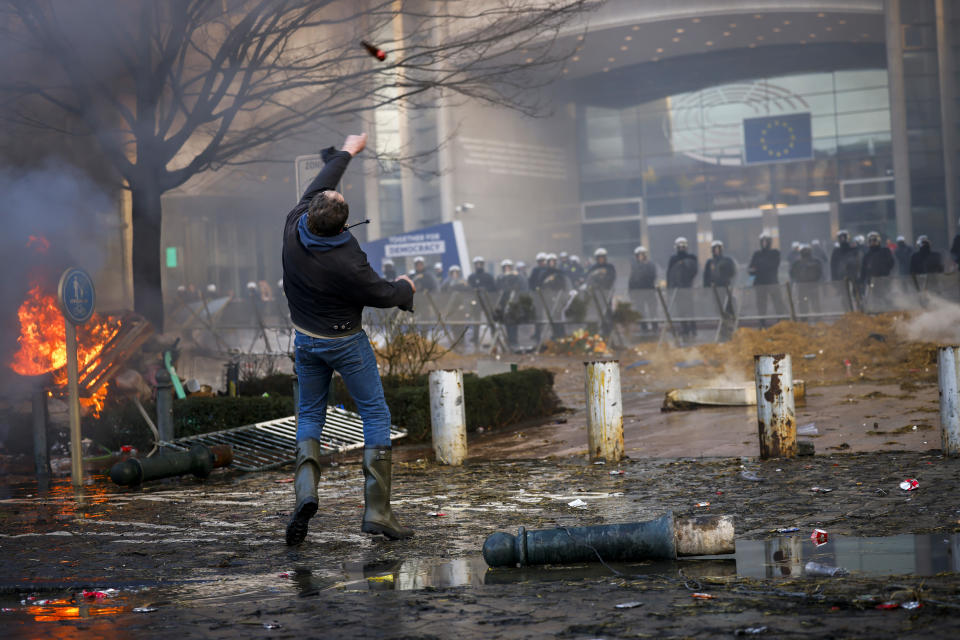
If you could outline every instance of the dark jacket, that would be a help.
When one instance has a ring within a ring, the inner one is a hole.
[[[635,259],[631,264],[631,271],[628,283],[629,290],[642,289],[652,289],[655,287],[656,275],[656,265],[648,260],[643,263]]]
[[[671,256],[668,263],[667,276],[667,286],[671,288],[687,288],[692,287],[698,268],[698,261],[696,255],[686,252],[682,253],[676,253]]]
[[[748,268],[749,272],[754,276],[754,285],[778,284],[778,272],[780,261],[780,254],[779,250],[769,248],[756,251],[752,256]]]
[[[960,263],[960,232],[954,238],[951,245],[950,250],[950,255],[954,262]]]
[[[736,265],[732,259],[727,256],[722,255],[718,257],[711,257],[705,265],[703,275],[703,287],[719,286],[718,287],[730,286],[736,274]]]
[[[502,274],[496,278],[496,284],[498,291],[512,291],[523,292],[527,291],[527,282],[519,275],[515,273],[511,273],[507,274]]]
[[[425,269],[423,272],[415,272],[410,276],[418,290],[423,291],[435,292],[439,289],[439,285],[434,275]]]
[[[924,244],[911,256],[910,274],[942,273],[944,269],[941,256],[939,252],[932,251],[928,244]]]
[[[872,278],[889,276],[894,266],[895,262],[892,252],[885,246],[870,247],[862,261],[860,277],[862,282],[869,282]]]
[[[860,269],[861,253],[857,247],[847,244],[843,244],[834,248],[830,260],[831,279],[835,281],[847,279],[856,280],[859,274]]]
[[[547,269],[547,266],[535,265],[531,271],[528,280],[528,288],[532,291],[538,289]]]
[[[565,272],[557,268],[546,266],[541,269],[541,275],[538,287],[545,290],[556,291],[566,290],[570,288],[569,282]]]
[[[340,151],[329,156],[326,164],[307,189],[300,201],[287,216],[284,229],[282,257],[284,290],[294,326],[309,332],[325,336],[334,336],[353,333],[361,328],[361,316],[364,306],[387,308],[396,306],[412,307],[414,291],[406,281],[391,282],[381,278],[369,264],[356,239],[347,231],[331,237],[316,236],[307,230],[305,215],[314,196],[323,191],[334,189],[351,158],[350,153]]]
[[[897,244],[894,252],[897,264],[898,272],[901,275],[910,275],[910,263],[911,257],[914,253],[913,248],[909,246],[906,242],[900,241]]]
[[[591,266],[587,273],[586,280],[590,285],[601,289],[608,290],[613,289],[616,278],[616,272],[613,264],[608,262],[603,264],[597,263]]]
[[[496,291],[496,284],[493,276],[484,270],[481,270],[473,272],[468,278],[468,283],[470,287],[477,289],[482,289],[491,292]]]
[[[802,257],[792,264],[789,272],[791,281],[798,283],[809,283],[818,282],[822,279],[823,271],[823,265],[819,260],[811,256],[807,257]]]

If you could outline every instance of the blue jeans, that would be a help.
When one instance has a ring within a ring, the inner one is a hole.
[[[299,388],[297,441],[301,442],[309,438],[320,439],[325,423],[329,388],[333,372],[337,371],[343,379],[351,396],[354,400],[362,419],[365,445],[369,447],[391,447],[390,432],[391,416],[386,403],[375,357],[366,333],[362,331],[346,338],[334,339],[319,339],[297,332],[295,339],[295,357]]]

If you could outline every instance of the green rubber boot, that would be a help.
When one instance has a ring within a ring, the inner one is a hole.
[[[391,510],[390,499],[392,476],[392,450],[387,447],[371,447],[364,449],[363,457],[365,508],[361,530],[374,535],[381,534],[392,540],[408,538],[414,536],[414,531],[401,525],[396,519]]]
[[[303,542],[307,534],[309,520],[314,516],[318,509],[318,501],[317,486],[320,479],[320,457],[322,453],[321,444],[316,440],[311,438],[298,443],[294,484],[296,499],[296,507],[286,527],[286,544],[291,546],[298,545]]]

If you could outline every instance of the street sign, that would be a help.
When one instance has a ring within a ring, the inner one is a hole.
[[[83,478],[78,377],[78,361],[76,327],[85,323],[93,314],[95,303],[95,292],[93,282],[88,273],[80,268],[69,268],[62,274],[58,287],[58,298],[65,320],[65,330],[67,365],[69,421],[70,431],[71,461],[71,474],[74,487],[82,486]]]
[[[295,157],[295,186],[296,190],[295,199],[297,203],[303,195],[304,190],[317,175],[324,165],[324,163],[320,154],[309,154]]]
[[[75,325],[83,324],[92,316],[95,304],[95,292],[93,282],[88,273],[80,268],[70,268],[63,273],[58,286],[58,296],[61,308],[67,321]]]

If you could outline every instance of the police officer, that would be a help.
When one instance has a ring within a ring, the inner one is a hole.
[[[485,271],[485,259],[481,256],[476,256],[473,260],[473,272],[468,279],[468,283],[471,288],[484,290],[489,292],[496,291],[496,284],[492,275]]]
[[[722,241],[716,240],[711,243],[711,257],[705,265],[703,275],[703,286],[706,287],[716,286],[721,287],[730,287],[736,274],[736,265],[732,259],[723,254],[724,245]]]
[[[527,291],[527,284],[514,270],[514,262],[510,259],[503,259],[500,263],[501,273],[496,280],[496,286],[499,291],[515,291],[520,292]]]
[[[674,243],[675,254],[670,257],[667,270],[667,288],[674,288],[687,289],[692,287],[698,270],[698,261],[696,256],[688,252],[688,243],[686,238],[681,236],[676,238]],[[692,298],[688,295],[675,295],[677,306],[676,313],[681,317],[690,317],[693,312],[693,305]],[[692,321],[680,321],[680,335],[687,340],[691,340],[696,334],[696,324]]]
[[[442,262],[437,262],[433,264],[434,276],[438,283],[442,282],[443,278],[443,266]]]
[[[553,253],[545,254],[545,265],[542,270],[538,288],[550,291],[560,291],[569,289],[570,285],[566,275],[558,266],[557,255]]]
[[[580,285],[585,275],[585,271],[581,263],[579,256],[575,255],[569,255],[569,263],[566,274],[572,286],[576,287]]]
[[[860,266],[860,254],[857,248],[850,243],[850,237],[848,231],[844,230],[840,230],[837,234],[837,245],[832,252],[830,261],[831,279],[835,281],[850,280],[854,280],[858,277]]]
[[[536,254],[535,261],[535,265],[531,270],[528,282],[528,288],[532,291],[538,289],[540,285],[546,265],[547,254],[544,252],[540,252]]]
[[[868,250],[862,261],[860,276],[860,280],[863,285],[869,284],[872,278],[889,276],[895,264],[894,257],[890,249],[882,244],[880,233],[871,230],[867,236]]]
[[[798,311],[802,314],[813,312],[819,312],[820,307],[818,283],[823,279],[823,264],[814,256],[810,245],[802,244],[800,248],[800,257],[790,268],[790,279],[796,286],[798,305]]]
[[[452,265],[448,270],[447,278],[444,280],[441,286],[441,291],[445,292],[458,291],[469,291],[470,288],[466,281],[462,276],[462,271],[459,265]]]
[[[397,275],[395,268],[395,264],[393,260],[388,258],[382,261],[382,266],[383,278],[391,281],[396,279]]]
[[[907,243],[905,237],[901,235],[896,237],[896,246],[894,250],[898,274],[902,276],[909,275],[911,258],[914,252],[913,248]]]
[[[587,274],[587,282],[592,286],[607,291],[613,290],[616,278],[616,273],[614,265],[608,262],[608,251],[604,248],[597,248],[594,253],[595,264],[593,264]]]
[[[748,266],[748,272],[754,276],[754,283],[758,312],[760,316],[766,316],[768,301],[772,299],[777,315],[784,315],[784,308],[778,289],[768,286],[778,284],[778,273],[780,261],[780,251],[772,248],[772,236],[769,232],[765,231],[759,235],[760,249],[754,253]],[[761,326],[766,326],[765,320],[761,318]]]
[[[657,269],[655,264],[649,261],[646,248],[642,245],[635,248],[634,253],[635,259],[631,264],[631,270],[628,282],[628,288],[630,292],[638,292],[631,295],[631,300],[644,320],[642,327],[644,331],[652,331],[656,328],[654,323],[646,321],[647,318],[655,317],[657,311],[656,300],[652,291],[655,287],[657,274]]]
[[[414,258],[414,272],[411,277],[418,291],[425,291],[434,292],[438,290],[438,284],[433,274],[426,270],[424,257],[418,256]]]
[[[926,235],[922,235],[917,238],[917,244],[918,248],[911,258],[910,274],[942,273],[944,269],[942,259],[940,253],[932,250],[930,242]]]

